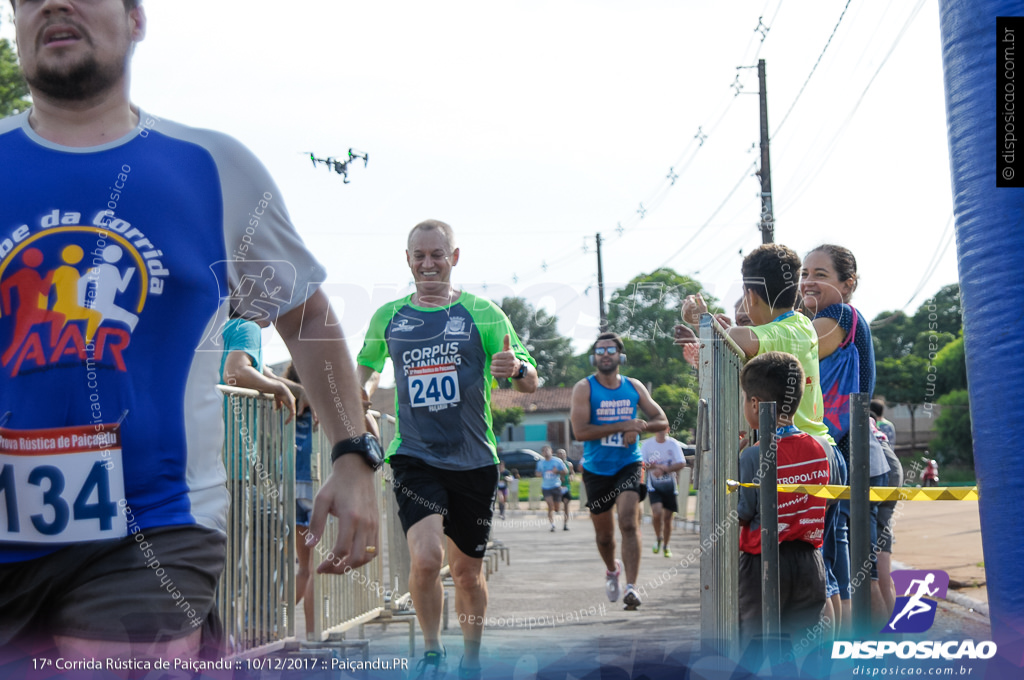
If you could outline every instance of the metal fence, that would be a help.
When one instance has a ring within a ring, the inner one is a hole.
[[[218,386],[224,396],[224,461],[230,498],[225,569],[217,592],[217,603],[224,625],[225,643],[229,656],[258,656],[296,645],[295,453],[295,423],[286,423],[287,411],[275,408],[273,398],[248,389]],[[399,526],[397,533],[384,526],[391,542],[380,545],[383,553],[364,566],[343,575],[313,574],[314,620],[306,638],[319,642],[338,639],[345,631],[378,617],[384,608],[385,592],[391,590],[383,580],[383,562],[391,556],[392,572],[403,562],[408,565],[408,550]],[[317,490],[331,469],[329,443],[320,429],[313,436],[312,487]],[[332,516],[314,553],[317,564],[323,560],[335,543],[337,522]],[[378,485],[376,496],[381,518],[398,516],[389,508],[385,513],[385,495],[383,479]],[[394,435],[394,421],[386,419],[380,424],[385,447]],[[408,569],[406,565],[403,578],[407,591]]]
[[[698,510],[701,540],[701,635],[703,644],[723,656],[734,657],[737,651],[738,629],[738,551],[737,495],[727,493],[726,479],[738,479],[738,447],[740,430],[745,429],[739,378],[745,355],[710,314],[704,314],[700,321],[700,357],[699,366],[701,407],[698,422],[698,447],[695,465],[695,485],[699,489]]]
[[[286,423],[287,411],[274,408],[274,400],[253,390],[219,386],[224,395],[224,460],[230,497],[225,568],[217,593],[217,606],[222,615],[226,645],[230,654],[267,653],[282,646],[285,640],[294,636],[295,596],[295,553],[294,542],[295,508],[294,459],[295,444],[294,423]]]
[[[314,625],[312,630],[307,630],[307,638],[316,641],[325,641],[377,617],[383,612],[385,592],[388,588],[383,578],[383,553],[358,569],[351,570],[342,575],[313,573],[314,584],[313,599]],[[331,446],[322,429],[318,429],[313,444],[312,480],[314,489],[318,489],[329,474]],[[315,549],[318,554],[314,562],[319,563],[328,553],[334,545],[337,532],[337,519],[329,517],[323,536]],[[384,518],[384,502],[383,481],[375,485],[375,497],[380,518]],[[390,430],[393,438],[394,427],[392,423]]]

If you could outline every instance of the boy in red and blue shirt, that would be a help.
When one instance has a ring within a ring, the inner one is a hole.
[[[767,352],[752,359],[744,366],[740,377],[744,395],[744,414],[749,427],[757,428],[760,402],[775,402],[777,406],[775,438],[778,484],[827,484],[829,480],[828,441],[798,430],[793,424],[793,417],[802,397],[805,375],[796,356],[782,352]],[[811,495],[779,492],[778,496],[779,584],[782,633],[789,633],[794,639],[818,623],[825,604],[825,571],[820,551],[825,523],[825,501]],[[761,540],[758,489],[741,487],[737,511],[740,523],[739,610],[741,636],[746,640],[761,632]],[[755,445],[743,451],[740,456],[739,475],[741,482],[759,482],[760,449]]]

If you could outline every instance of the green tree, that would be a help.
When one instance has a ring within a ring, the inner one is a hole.
[[[673,342],[673,328],[680,320],[680,307],[685,296],[701,291],[700,282],[667,269],[661,269],[649,274],[637,276],[625,286],[615,291],[611,296],[608,315],[608,328],[622,336],[628,358],[628,374],[646,384],[691,384],[687,377],[692,377],[692,369],[683,361],[681,351]],[[708,302],[714,311],[722,311],[713,304],[717,301],[712,297]]]
[[[945,286],[920,306],[914,316],[914,324],[919,332],[927,331],[952,333],[956,337],[962,326],[962,313],[959,283],[953,283]]]
[[[875,317],[871,324],[872,337],[877,361],[883,358],[900,358],[911,353],[917,334],[911,318],[901,311],[894,312],[883,312]]]
[[[688,431],[696,424],[696,404],[700,398],[695,371],[683,360],[681,350],[673,342],[673,328],[680,320],[680,308],[685,296],[701,291],[702,287],[698,281],[669,269],[659,269],[654,272],[637,276],[625,286],[615,291],[610,298],[608,328],[622,336],[628,361],[622,372],[651,387],[652,397],[664,410],[670,423],[672,435],[682,440],[689,440]],[[708,298],[708,304],[714,313],[722,310],[715,305],[716,299]]]
[[[932,443],[933,452],[940,463],[957,464],[973,467],[973,443],[968,393],[966,389],[958,389],[943,396],[937,401],[942,407],[942,411],[936,420],[935,426],[938,436]]]
[[[652,397],[662,408],[665,412],[670,425],[670,436],[685,442],[690,442],[690,432],[695,428],[698,398],[698,394],[695,387],[672,384],[663,384],[655,387],[652,393]]]
[[[966,390],[968,386],[965,358],[964,340],[962,336],[945,345],[937,354],[933,362],[936,368],[937,378],[937,391],[941,394],[946,394],[956,390]]]
[[[21,74],[14,49],[8,40],[2,39],[0,43],[0,118],[29,109],[30,104],[25,98],[28,94],[28,89]]]
[[[959,284],[954,283],[943,287],[935,295],[924,302],[910,318],[901,311],[880,313],[871,323],[876,358],[892,357],[899,358],[915,352],[920,356],[927,357],[930,351],[927,347],[921,347],[922,333],[932,345],[931,336],[956,338],[959,333],[962,325]]]
[[[927,374],[928,361],[924,358],[911,354],[900,358],[886,357],[876,362],[876,395],[884,396],[887,402],[906,404],[910,410],[911,418],[911,438],[912,446],[916,445],[916,411],[925,398],[928,387]]]
[[[957,334],[944,331],[921,331],[917,336],[914,342],[912,351],[914,355],[926,359],[929,363],[933,363],[936,358],[938,353],[946,346],[956,340]]]
[[[508,317],[524,345],[537,363],[537,369],[542,385],[550,387],[557,386],[571,386],[576,373],[572,371],[573,355],[570,339],[560,335],[557,330],[557,317],[551,315],[542,309],[537,310],[523,298],[513,297],[505,297],[499,305]]]
[[[506,425],[510,425],[516,426],[522,422],[524,415],[524,410],[520,407],[513,406],[507,409],[492,408],[492,431],[500,438],[505,429]]]

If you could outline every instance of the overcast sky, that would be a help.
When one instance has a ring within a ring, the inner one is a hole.
[[[462,258],[452,278],[467,290],[488,296],[521,295],[559,316],[559,329],[581,348],[593,339],[598,321],[594,233],[603,234],[606,291],[663,265],[698,278],[712,294],[730,301],[739,295],[739,252],[758,246],[759,184],[752,175],[759,138],[756,68],[757,57],[766,59],[776,239],[803,254],[824,241],[848,246],[858,258],[862,283],[853,300],[870,319],[883,310],[903,308],[939,258],[933,272],[907,311],[957,277],[948,161],[937,4],[933,2],[851,2],[816,71],[783,123],[846,5],[846,0],[736,0],[725,2],[562,0],[491,3],[464,1],[339,2],[335,0],[145,0],[149,33],[135,54],[132,101],[158,116],[230,133],[252,148],[274,175],[301,235],[329,270],[331,292],[346,332],[357,347],[374,308],[411,290],[403,252],[408,229],[426,217],[448,221],[456,230]],[[368,167],[353,163],[348,184],[302,154],[344,155],[350,147],[370,153]],[[286,358],[283,345],[268,336],[268,360]],[[771,28],[762,44],[758,19]],[[737,73],[743,94],[734,97]]]

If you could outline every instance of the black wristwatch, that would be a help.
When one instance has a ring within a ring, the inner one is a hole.
[[[332,447],[331,460],[332,465],[340,456],[348,454],[358,454],[373,470],[377,470],[383,465],[383,456],[381,447],[376,437],[369,433],[365,433],[358,437],[341,440]]]
[[[521,365],[519,371],[510,378],[514,380],[519,380],[525,377],[527,370],[528,366],[528,362],[521,360]]]

